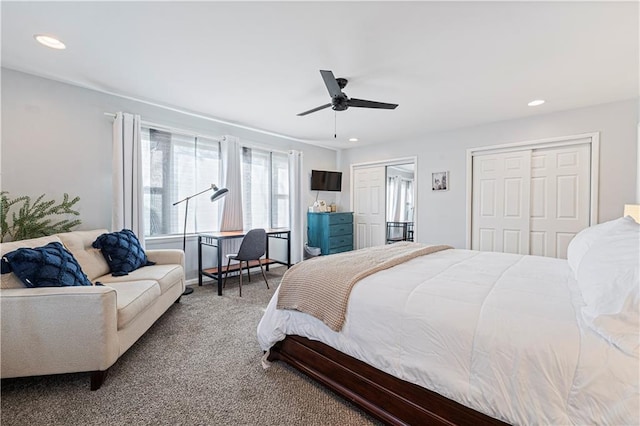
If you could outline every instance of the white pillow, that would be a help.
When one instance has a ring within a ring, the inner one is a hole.
[[[567,261],[574,274],[574,276],[577,280],[579,266],[582,259],[589,249],[592,246],[618,224],[629,222],[636,223],[631,217],[623,217],[617,219],[599,224],[586,228],[578,233],[570,242],[567,249]]]
[[[632,220],[617,220],[612,226],[606,227],[607,232],[597,238],[583,255],[577,270],[577,281],[586,305],[581,309],[583,317],[589,326],[608,341],[630,355],[638,356],[640,347],[640,225]]]

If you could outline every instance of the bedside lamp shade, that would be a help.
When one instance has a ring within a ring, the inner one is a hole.
[[[626,204],[624,208],[624,216],[631,216],[636,222],[640,223],[640,204]]]

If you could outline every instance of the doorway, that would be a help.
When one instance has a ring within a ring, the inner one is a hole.
[[[399,241],[414,241],[414,221],[415,199],[414,189],[415,183],[415,168],[413,163],[408,163],[386,166],[386,232],[385,243],[391,243]]]
[[[354,248],[357,249],[387,244],[390,238],[397,240],[403,239],[413,241],[416,230],[415,224],[416,210],[417,182],[416,177],[417,161],[414,157],[367,163],[351,164],[351,204],[354,214]],[[394,223],[398,224],[397,228]]]

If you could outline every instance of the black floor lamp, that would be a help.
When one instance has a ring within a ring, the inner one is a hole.
[[[213,194],[210,199],[212,203],[222,198],[227,195],[229,189],[225,188],[220,189],[214,184],[212,184],[211,187],[204,190],[174,203],[173,202],[173,206],[177,205],[185,201],[185,214],[183,234],[183,251],[186,252],[186,237],[187,219],[189,200],[208,191],[213,190],[215,194]],[[183,295],[191,294],[194,290],[190,287],[186,287]]]

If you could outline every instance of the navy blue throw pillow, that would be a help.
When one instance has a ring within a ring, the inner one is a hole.
[[[74,286],[91,286],[92,284],[72,254],[66,250],[60,242],[52,242],[42,247],[36,248],[20,248],[4,255],[2,259],[2,273],[13,272],[28,287],[51,287]]]
[[[152,265],[156,263],[149,261],[135,234],[130,229],[123,229],[122,231],[102,234],[93,242],[92,247],[100,249],[110,268],[112,276],[120,276],[125,275],[143,266]]]

